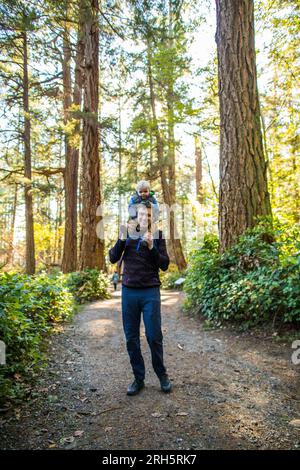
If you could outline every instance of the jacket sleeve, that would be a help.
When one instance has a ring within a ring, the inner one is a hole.
[[[124,240],[118,239],[114,246],[109,251],[109,256],[110,262],[114,264],[115,263],[120,260],[121,257],[125,247],[126,240]]]
[[[162,237],[162,233],[160,233],[159,236],[157,245],[157,249],[155,245],[154,245],[151,251],[152,255],[154,258],[155,262],[160,269],[164,271],[168,270],[170,260],[167,252],[165,239]]]

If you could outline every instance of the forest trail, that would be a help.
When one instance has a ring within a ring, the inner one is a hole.
[[[142,322],[141,331],[142,350],[146,366],[145,387],[138,396],[126,396],[127,387],[133,379],[123,335],[120,304],[120,291],[113,292],[111,299],[88,304],[74,318],[74,322],[64,325],[64,333],[53,336],[49,352],[49,365],[42,373],[34,398],[16,409],[0,414],[1,449],[146,449],[150,450],[165,449],[294,449],[300,446],[300,429],[290,424],[291,420],[300,418],[299,366],[291,364],[291,344],[276,343],[271,339],[225,330],[204,330],[202,322],[181,312],[182,293],[162,290],[162,321],[165,363],[173,384],[173,393],[163,394],[151,365],[150,354]]]

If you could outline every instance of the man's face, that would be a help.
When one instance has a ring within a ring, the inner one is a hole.
[[[151,222],[151,208],[140,207],[138,211],[138,222],[140,226],[140,227],[144,229],[148,227],[148,223],[149,225]]]

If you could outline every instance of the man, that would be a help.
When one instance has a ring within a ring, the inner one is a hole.
[[[117,285],[119,281],[119,275],[117,270],[116,270],[112,277],[112,282],[114,286],[114,287],[115,292],[117,289]]]
[[[143,318],[147,340],[150,347],[153,368],[160,381],[161,389],[165,393],[170,392],[172,387],[163,360],[163,337],[161,329],[161,307],[159,269],[166,271],[169,265],[169,259],[162,231],[158,230],[151,234],[151,223],[152,209],[140,203],[138,208],[134,231],[131,224],[127,227],[121,227],[119,238],[114,247],[109,250],[110,262],[115,263],[123,256],[124,266],[122,282],[122,317],[127,349],[135,380],[127,389],[127,395],[136,395],[144,387],[145,367],[140,345],[140,328],[141,314],[143,311]]]

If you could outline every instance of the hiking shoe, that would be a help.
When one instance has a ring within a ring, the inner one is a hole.
[[[169,393],[171,391],[172,387],[172,385],[167,374],[165,374],[159,378],[161,387],[161,390],[165,393]]]
[[[144,381],[133,380],[135,381],[128,387],[127,391],[127,395],[134,395],[138,394],[140,390],[144,387]]]

